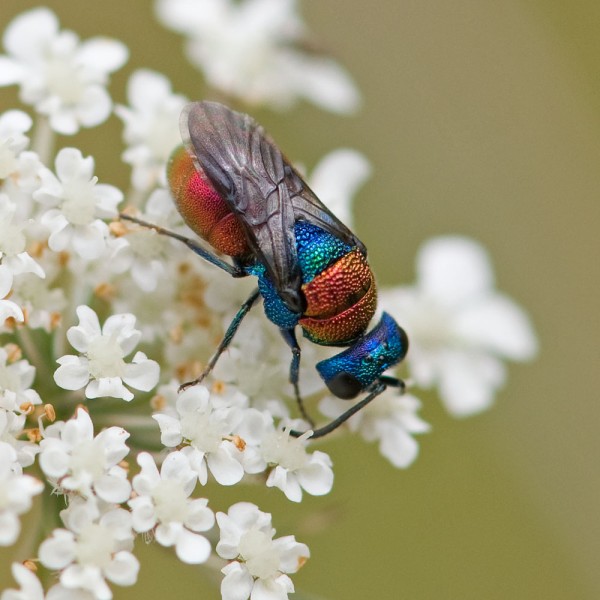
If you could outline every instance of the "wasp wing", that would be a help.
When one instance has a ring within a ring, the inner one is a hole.
[[[349,245],[358,247],[366,256],[366,249],[364,245],[347,226],[342,223],[320,200],[294,168],[290,166],[290,169],[286,176],[286,182],[294,209],[295,220],[303,219],[331,233]]]
[[[250,117],[213,102],[199,102],[188,105],[183,111],[180,124],[183,139],[199,167],[226,201],[243,226],[252,251],[267,270],[280,296],[291,310],[302,314],[304,307],[304,300],[300,290],[302,282],[297,259],[294,226],[296,219],[304,219],[328,231],[349,243],[364,248],[362,244],[318,199],[259,125]]]

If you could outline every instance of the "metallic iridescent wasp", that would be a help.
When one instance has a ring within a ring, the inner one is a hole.
[[[262,128],[250,117],[213,102],[195,102],[183,109],[180,124],[184,144],[173,153],[168,166],[168,180],[177,207],[186,224],[219,253],[232,258],[232,265],[188,238],[127,216],[123,217],[180,240],[202,257],[235,277],[257,276],[258,286],[235,315],[215,353],[199,378],[182,385],[180,389],[198,383],[209,373],[231,341],[244,317],[261,296],[266,316],[278,327],[291,350],[290,379],[302,415],[314,429],[312,438],[320,437],[333,430],[390,386],[404,388],[403,381],[382,374],[405,357],[408,346],[407,335],[386,312],[371,332],[365,332],[376,310],[377,291],[374,278],[366,259],[366,249],[360,240],[324,206]],[[332,393],[341,399],[352,399],[366,391],[368,395],[332,422],[317,429],[304,410],[298,385],[301,350],[294,332],[299,325],[305,338],[319,345],[349,347],[344,351],[317,364],[316,369]],[[298,437],[303,432],[291,431]]]

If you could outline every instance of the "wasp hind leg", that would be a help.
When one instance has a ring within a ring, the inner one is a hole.
[[[240,308],[229,325],[222,340],[204,370],[199,377],[191,381],[181,384],[179,388],[180,392],[194,385],[201,383],[204,379],[212,370],[216,364],[220,356],[228,347],[236,333],[243,319],[248,313],[260,295],[258,288],[256,288]]]
[[[289,380],[293,387],[296,400],[299,411],[303,419],[306,420],[314,429],[314,421],[307,413],[303,402],[301,396],[299,388],[299,371],[301,354],[301,350],[296,337],[295,330],[293,329],[280,329],[281,333],[284,339],[290,348],[292,353],[292,357],[290,365]]]

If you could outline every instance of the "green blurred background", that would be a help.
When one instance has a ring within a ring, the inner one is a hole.
[[[509,383],[499,395],[493,411],[460,422],[447,416],[432,397],[425,397],[424,417],[434,426],[431,435],[421,436],[421,456],[408,471],[395,471],[372,447],[348,438],[320,444],[335,461],[336,482],[332,494],[291,506],[278,490],[248,490],[248,498],[273,514],[279,535],[292,533],[311,547],[312,559],[294,579],[299,598],[522,599],[595,599],[600,597],[599,552],[599,357],[600,94],[600,4],[593,0],[471,0],[303,1],[303,13],[313,34],[349,69],[364,94],[364,109],[354,118],[337,117],[306,105],[288,114],[256,113],[290,156],[312,167],[325,152],[340,146],[356,147],[372,161],[375,174],[356,199],[357,231],[368,247],[381,284],[413,281],[413,261],[420,242],[441,233],[466,233],[485,244],[494,259],[499,286],[529,310],[541,341],[541,354],[534,364],[511,367]],[[151,67],[171,77],[176,90],[198,100],[203,94],[202,80],[181,56],[182,39],[157,25],[148,0],[55,1],[45,3],[57,12],[63,27],[75,30],[84,38],[103,33],[123,40],[132,49],[129,64],[113,78],[112,97],[123,103],[126,79],[134,67]],[[140,583],[133,589],[114,588],[116,599],[179,597],[221,598],[200,568],[181,565],[166,551],[139,544]],[[83,153],[95,155],[99,180],[127,189],[128,170],[119,162],[121,125],[114,117],[109,123],[75,138]],[[1,29],[15,14],[39,4],[26,0],[0,0]],[[239,499],[239,490],[206,490],[215,510]],[[15,106],[15,90],[0,89],[0,112]],[[10,552],[0,555],[0,583],[7,586]]]

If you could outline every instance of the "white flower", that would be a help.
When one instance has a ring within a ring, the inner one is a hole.
[[[9,589],[4,590],[0,596],[0,600],[44,600],[44,593],[42,585],[36,575],[22,564],[18,563],[12,563],[11,570],[14,578],[20,586],[21,590]]]
[[[8,443],[16,452],[16,460],[20,467],[27,467],[33,464],[36,455],[39,451],[39,445],[35,443],[19,439],[18,438],[22,437],[26,419],[25,413],[20,414],[4,409],[0,409],[0,442]]]
[[[296,541],[294,536],[290,536],[274,539],[275,531],[271,526],[271,516],[261,511],[253,504],[241,502],[230,507],[227,514],[221,512],[217,513],[217,520],[220,530],[220,540],[216,548],[218,554],[231,562],[221,570],[225,575],[221,585],[222,600],[245,600],[250,597],[254,600],[279,600],[287,598],[289,593],[294,593],[294,586],[287,574],[297,572],[310,556],[309,547]]]
[[[20,412],[22,406],[26,404],[37,405],[41,404],[41,399],[38,393],[30,387],[32,385],[35,375],[35,367],[30,364],[27,360],[20,360],[10,363],[9,360],[9,355],[5,348],[0,347],[0,408],[11,411]]]
[[[284,418],[288,416],[288,409],[282,399],[282,393],[293,398],[293,389],[289,381],[289,375],[291,352],[278,330],[266,317],[258,306],[246,317],[226,353],[221,356],[213,372],[215,378],[235,385],[252,400],[255,407],[268,409],[274,416]],[[324,354],[324,349],[315,344],[305,344],[302,348],[301,393],[307,396],[324,389],[324,383],[313,366]],[[229,314],[222,319],[225,328],[229,323],[233,315]]]
[[[486,409],[492,403],[495,391],[504,383],[506,376],[502,359],[527,360],[535,355],[537,347],[535,335],[524,311],[508,297],[495,291],[493,287],[493,272],[487,253],[478,243],[465,238],[448,236],[431,240],[422,247],[417,258],[418,283],[413,287],[385,290],[380,295],[382,308],[392,314],[407,332],[410,340],[410,349],[407,356],[411,376],[417,385],[423,387],[438,386],[440,395],[448,410],[456,416],[466,416]]]
[[[368,179],[371,173],[371,168],[369,162],[362,154],[355,150],[342,148],[331,152],[321,159],[308,178],[308,182],[311,188],[326,206],[349,228],[353,229],[352,206],[352,200],[359,187]]]
[[[137,459],[142,471],[133,478],[133,486],[137,496],[128,502],[132,510],[133,528],[139,532],[146,532],[154,529],[155,539],[163,546],[174,546],[178,559],[190,564],[204,563],[209,557],[211,552],[210,544],[205,537],[196,533],[212,529],[215,520],[213,512],[208,508],[206,499],[193,499],[189,498],[196,484],[197,474],[192,470],[186,457],[180,452],[173,452],[166,457],[159,472],[151,455],[147,453],[140,453]]]
[[[96,597],[91,593],[85,590],[77,589],[69,589],[60,584],[53,585],[45,595],[42,585],[34,572],[33,572],[22,564],[18,563],[13,563],[11,567],[13,576],[21,588],[20,590],[10,589],[4,590],[0,596],[0,600],[92,600]]]
[[[242,418],[236,429],[236,433],[244,442],[245,446],[241,455],[241,461],[245,472],[249,474],[255,474],[264,472],[267,469],[268,465],[262,453],[262,441],[270,434],[275,431],[273,414],[268,410],[262,410],[252,407],[243,407],[242,412]]]
[[[18,300],[19,304],[27,314],[27,326],[31,329],[42,328],[48,332],[52,331],[60,322],[62,311],[68,304],[64,289],[48,278],[42,279],[38,276],[31,273],[25,273],[15,279],[13,285],[13,297]]]
[[[71,589],[66,587],[59,583],[51,587],[45,597],[45,600],[94,600],[96,596],[90,591],[83,589]]]
[[[67,589],[88,590],[97,600],[110,600],[113,594],[106,584],[105,579],[122,586],[133,585],[137,579],[140,564],[130,551],[133,546],[133,536],[130,513],[126,510],[109,508],[102,510],[96,501],[74,499],[67,509],[61,512],[61,517],[67,529],[54,529],[52,536],[41,544],[39,550],[39,560],[47,569],[60,570],[60,583]]]
[[[32,122],[31,117],[22,111],[16,110],[10,110],[0,115],[0,180],[6,178],[17,170],[18,166],[17,158],[20,152],[27,146],[29,139],[23,134],[30,129]]]
[[[165,173],[167,161],[174,148],[181,144],[181,138],[179,130],[179,120],[181,112],[187,101],[186,97],[172,94],[170,81],[161,74],[148,70],[138,70],[132,74],[128,82],[127,95],[132,108],[121,105],[116,106],[115,112],[122,120],[125,126],[123,137],[128,147],[123,156],[123,160],[132,166],[132,185],[139,190],[147,190],[158,183],[163,186],[167,185]]]
[[[52,129],[66,135],[77,133],[80,126],[91,127],[102,123],[110,114],[112,102],[105,88],[108,81],[108,74],[118,69],[126,62],[128,54],[127,48],[119,42],[98,36],[82,43],[72,31],[60,31],[57,16],[47,8],[37,8],[18,15],[6,28],[3,39],[8,55],[0,55],[0,86],[19,84],[21,101],[35,106],[36,111],[49,116]]]
[[[43,432],[44,438],[40,443],[40,465],[46,476],[63,492],[77,492],[87,498],[94,493],[105,502],[120,503],[129,498],[131,488],[126,471],[117,464],[128,454],[129,450],[125,443],[130,434],[120,427],[113,426],[103,430],[94,438],[93,423],[88,413],[79,407],[75,418],[65,422],[59,421],[47,427]]]
[[[301,502],[303,489],[308,493],[315,496],[324,495],[331,491],[334,479],[331,460],[327,454],[317,451],[311,454],[306,453],[305,443],[313,432],[309,431],[297,438],[290,436],[289,429],[268,432],[261,442],[260,450],[266,463],[273,466],[266,483],[268,487],[276,487],[282,490],[288,499],[295,502]]]
[[[59,386],[65,389],[76,390],[86,386],[85,394],[87,398],[96,398],[105,396],[121,398],[128,401],[134,398],[132,392],[125,387],[124,383],[135,389],[149,391],[157,384],[159,376],[159,366],[157,362],[148,359],[144,353],[138,352],[133,356],[132,363],[125,363],[123,359],[133,351],[140,338],[140,332],[134,328],[136,318],[131,313],[109,316],[101,330],[96,312],[83,304],[76,309],[80,324],[72,327],[67,331],[67,338],[73,347],[86,356],[65,355],[56,361],[61,365],[55,372],[54,379]]]
[[[138,287],[144,292],[154,292],[165,280],[169,275],[168,271],[169,265],[177,254],[174,248],[173,240],[151,229],[132,225],[125,238],[127,244],[120,248],[115,258],[121,263],[118,270],[128,272]],[[153,191],[148,200],[145,212],[140,215],[141,219],[153,224],[170,228],[172,219],[176,213],[170,193],[165,189],[161,188]]]
[[[265,104],[275,108],[289,108],[297,98],[304,98],[328,110],[343,113],[355,112],[360,102],[358,91],[345,71],[334,60],[311,53],[304,53],[300,50],[303,40],[307,37],[294,0],[158,0],[156,5],[159,17],[165,25],[189,37],[186,49],[189,60],[203,72],[209,84],[229,95],[237,97],[254,104]]]
[[[116,217],[118,204],[123,199],[123,195],[116,187],[105,184],[97,184],[98,179],[93,175],[94,161],[92,156],[84,158],[79,150],[72,148],[64,148],[58,153],[55,161],[57,177],[48,169],[44,168],[41,172],[42,185],[33,195],[35,200],[52,208],[42,215],[41,223],[51,231],[48,244],[51,249],[58,252],[71,248],[84,259],[97,259],[105,249],[108,235],[108,226],[100,219]]]
[[[223,485],[233,485],[242,479],[244,472],[241,462],[241,452],[236,446],[231,435],[241,419],[241,412],[231,408],[215,408],[212,403],[208,391],[204,386],[196,385],[187,389],[179,395],[176,405],[178,416],[174,417],[164,414],[156,414],[152,417],[158,422],[161,430],[161,442],[168,447],[178,446],[184,441],[190,445],[181,450],[188,459],[201,484],[205,486],[208,476],[207,471],[210,470],[217,482]]]
[[[17,155],[13,164],[13,169],[9,176],[0,183],[0,190],[8,195],[11,201],[15,203],[17,207],[16,216],[16,222],[24,222],[33,216],[33,209],[35,204],[32,197],[34,191],[38,189],[40,182],[39,173],[44,167],[37,154],[31,151],[23,151]],[[37,226],[33,221],[29,221],[26,226],[27,230],[31,226]]]
[[[22,310],[16,303],[5,298],[10,293],[13,282],[13,274],[10,268],[4,265],[0,264],[0,328],[8,318],[12,318],[17,321],[24,321],[24,316]]]
[[[419,447],[413,435],[428,432],[431,427],[416,414],[421,407],[421,402],[411,394],[404,394],[400,395],[396,389],[389,388],[346,422],[350,431],[358,431],[367,442],[379,441],[379,450],[396,468],[405,468],[411,465],[418,455]],[[348,402],[329,396],[322,400],[319,407],[322,413],[332,419],[336,418],[349,408]]]
[[[26,239],[23,231],[25,224],[15,217],[17,208],[16,204],[10,200],[6,194],[0,193],[0,261],[12,271],[13,275],[17,275],[25,273],[32,273],[43,279],[45,276],[44,271],[38,263],[25,251],[26,245]]]
[[[17,454],[13,446],[0,441],[0,546],[8,546],[14,544],[20,532],[20,524],[18,516],[28,511],[32,504],[32,497],[42,492],[44,484],[33,477],[21,473],[21,468],[17,461]]]

